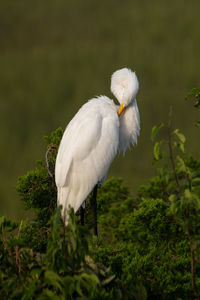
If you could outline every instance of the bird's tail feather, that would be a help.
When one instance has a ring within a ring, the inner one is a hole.
[[[67,200],[69,193],[69,188],[67,187],[58,187],[57,196],[57,204],[58,206],[62,206],[61,215],[66,226],[68,223],[68,213],[69,205],[67,204]]]

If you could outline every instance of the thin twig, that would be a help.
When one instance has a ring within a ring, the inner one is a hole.
[[[200,299],[200,297],[197,292],[196,288],[195,275],[195,263],[194,248],[192,246],[191,239],[191,235],[189,225],[188,228],[187,232],[188,236],[188,242],[190,250],[191,264],[191,280],[194,297],[197,299]]]
[[[21,270],[21,266],[19,252],[19,248],[18,244],[15,248],[16,259],[15,259],[17,267],[18,267],[18,274],[20,274]],[[17,239],[19,239],[20,234],[23,222],[23,221],[22,219],[18,230]]]
[[[192,246],[190,246],[190,250],[191,262],[191,276],[192,286],[195,299],[196,297],[197,299],[197,294],[195,282],[195,269],[194,254],[194,250]]]
[[[12,252],[9,246],[8,245],[6,238],[6,236],[4,230],[3,223],[2,226],[2,240],[5,248],[8,252],[10,256],[12,256]]]
[[[45,156],[46,164],[48,173],[51,178],[53,178],[53,175],[51,171],[50,172],[49,159],[48,157],[51,150],[55,150],[57,146],[55,145],[57,144],[54,144],[50,145],[50,146],[47,150]]]
[[[177,188],[180,194],[180,186],[176,170],[175,165],[174,159],[172,146],[171,133],[171,128],[172,112],[172,107],[170,107],[169,117],[168,128],[168,141],[169,151],[170,159],[174,175],[176,184],[177,186]]]

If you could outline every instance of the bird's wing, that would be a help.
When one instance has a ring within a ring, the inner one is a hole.
[[[101,122],[100,118],[89,119],[87,113],[80,113],[80,110],[71,121],[67,127],[62,138],[59,148],[56,161],[55,174],[56,182],[57,186],[66,186],[68,180],[71,173],[72,164],[77,160],[83,160],[88,154],[90,149],[95,143],[98,139],[99,127]]]
[[[82,107],[69,124],[64,133],[59,149],[56,162],[56,168],[55,173],[57,186],[65,189],[65,199],[58,199],[58,202],[66,207],[70,206],[77,210],[96,184],[106,176],[108,169],[118,150],[119,138],[119,121],[115,109],[109,104],[98,99],[93,99]]]

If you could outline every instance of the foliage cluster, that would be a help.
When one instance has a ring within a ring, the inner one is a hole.
[[[99,189],[98,204],[99,238],[93,237],[91,209],[89,200],[86,206],[86,226],[80,226],[80,216],[75,214],[71,211],[69,224],[65,229],[60,216],[60,208],[55,209],[56,195],[53,172],[56,153],[62,133],[62,129],[57,129],[50,137],[46,137],[47,145],[46,162],[38,162],[36,169],[19,178],[17,189],[27,208],[33,209],[36,217],[31,221],[13,222],[4,217],[0,217],[0,299],[19,299],[200,299],[200,164],[199,160],[186,153],[185,146],[186,138],[178,129],[172,130],[170,120],[168,126],[161,125],[153,127],[151,137],[154,142],[154,156],[153,163],[157,168],[157,175],[149,180],[148,184],[140,186],[137,196],[134,200],[120,178],[107,180],[103,187]],[[158,140],[161,130],[165,130],[168,135],[167,140]],[[187,98],[195,97],[199,102],[199,91],[195,90]]]
[[[115,277],[108,268],[99,263],[94,262],[88,251],[88,246],[87,235],[85,231],[83,232],[82,228],[76,224],[75,215],[71,211],[69,225],[67,231],[61,221],[60,212],[58,208],[53,215],[48,225],[47,243],[45,250],[36,251],[28,245],[23,237],[26,230],[26,224],[21,223],[19,227],[14,223],[7,220],[2,216],[0,220],[1,230],[1,238],[0,259],[1,263],[0,278],[0,298],[3,299],[95,299],[108,299],[116,297],[121,297],[120,282],[115,279]],[[17,236],[7,234],[17,227]]]

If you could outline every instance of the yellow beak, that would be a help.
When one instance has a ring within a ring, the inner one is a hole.
[[[124,109],[123,102],[122,102],[119,109],[117,113],[118,115],[119,116],[120,116]]]

